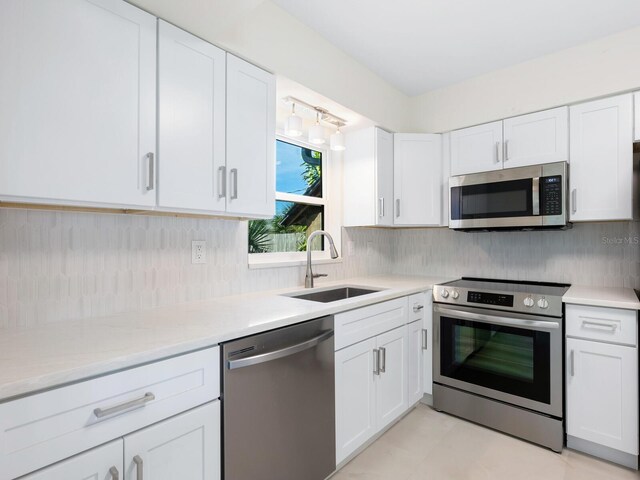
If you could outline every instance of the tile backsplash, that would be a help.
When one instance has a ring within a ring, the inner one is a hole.
[[[640,288],[640,222],[607,222],[601,223],[573,224],[573,228],[565,231],[487,232],[468,233],[452,231],[447,228],[403,230],[394,238],[394,252],[393,273],[412,274],[425,273],[457,277],[464,276],[557,282],[596,286],[607,286]]]
[[[161,216],[147,216],[10,209],[0,209],[0,327],[36,325],[42,323],[99,316],[255,291],[291,287],[304,284],[304,266],[250,269],[247,265],[247,221]],[[378,229],[344,229],[342,237],[344,258],[341,263],[314,266],[316,272],[329,274],[328,279],[333,280],[362,275],[390,272],[391,268],[392,232]],[[200,265],[191,264],[191,240],[207,240],[207,263]],[[353,255],[347,255],[346,244],[353,241]]]
[[[45,211],[2,208],[0,212],[0,327],[23,326],[126,312],[228,295],[303,285],[304,267],[248,269],[246,251],[247,223],[236,220]],[[316,266],[316,271],[329,274],[330,280],[380,273],[444,275],[453,277],[466,276],[554,281],[590,285],[640,287],[640,224],[636,222],[575,224],[569,231],[482,233],[455,232],[444,228],[399,230],[358,228],[342,229],[343,262]],[[191,240],[207,240],[207,264],[191,265]],[[353,253],[348,253],[347,242],[353,242]]]

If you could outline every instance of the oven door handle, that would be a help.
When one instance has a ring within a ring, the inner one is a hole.
[[[512,319],[491,315],[479,314],[457,310],[445,309],[435,306],[434,311],[445,314],[449,316],[476,321],[483,323],[487,323],[514,327],[532,330],[555,330],[560,328],[560,324],[558,322],[548,321],[541,321],[522,319]]]

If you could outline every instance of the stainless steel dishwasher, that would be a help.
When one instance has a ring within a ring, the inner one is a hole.
[[[223,370],[223,471],[225,480],[323,480],[335,470],[335,405],[333,316],[328,316],[223,344],[222,348]]]

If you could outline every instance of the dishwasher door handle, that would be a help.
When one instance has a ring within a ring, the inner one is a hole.
[[[228,369],[230,370],[259,364],[285,357],[307,350],[314,347],[332,337],[334,333],[333,329],[325,332],[321,334],[303,342],[280,349],[236,360],[228,361]]]

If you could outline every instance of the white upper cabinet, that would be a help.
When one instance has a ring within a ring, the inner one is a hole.
[[[232,55],[227,53],[227,154],[226,158],[227,180],[227,212],[242,216],[249,216],[271,218],[275,211],[275,76]]]
[[[429,225],[440,225],[442,210],[441,206],[443,185],[442,170],[442,137],[438,134],[394,134],[394,224],[410,226]]]
[[[120,0],[4,0],[0,17],[0,106],[0,198],[11,201],[106,206],[155,207],[156,81],[156,17]]]
[[[504,148],[503,167],[508,168],[563,161],[569,161],[569,139],[568,106],[553,109],[507,119],[503,121],[504,135]]]
[[[158,205],[162,208],[218,212],[225,212],[225,114],[226,52],[172,25],[160,20],[158,36],[158,129],[159,135],[158,146]]]
[[[627,94],[594,101],[570,107],[570,191],[571,195],[570,216],[571,221],[629,220],[633,218],[633,141],[632,94]]]
[[[376,127],[371,127],[346,134],[346,149],[343,155],[343,173],[344,183],[343,188],[344,226],[393,226],[393,165],[394,157],[393,134]]]
[[[503,134],[502,121],[498,121],[451,132],[450,142],[451,176],[502,169],[503,151]]]

